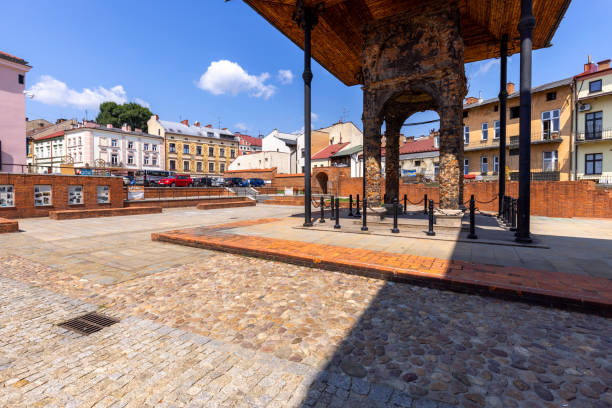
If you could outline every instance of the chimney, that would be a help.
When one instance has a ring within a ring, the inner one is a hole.
[[[194,124],[194,126],[199,127],[200,127],[200,122],[199,121],[195,121]]]
[[[131,126],[124,123],[121,129],[123,130],[121,131],[127,132],[131,132]]]
[[[599,71],[610,68],[610,64],[611,60],[610,59],[606,59],[597,63],[598,65],[598,69]]]
[[[151,116],[151,119],[155,119],[157,121],[159,120],[159,116],[156,114],[155,114]]]
[[[184,119],[186,120],[182,120],[180,123],[184,124],[185,126],[189,126],[189,124],[188,119]]]
[[[585,65],[584,63],[584,73],[590,73],[597,72],[597,65],[591,62],[591,56],[589,53],[588,57],[588,61]]]
[[[106,124],[106,128],[109,129],[113,128],[113,125],[111,123],[107,123],[109,124]]]
[[[483,101],[482,92],[483,91],[479,91],[479,96],[478,101],[481,102]]]
[[[228,130],[228,128],[222,128],[222,130]]]
[[[476,103],[480,100],[479,99],[474,97],[468,96],[465,101],[465,104],[468,105]]]
[[[209,124],[204,127],[208,128],[212,128],[212,126],[213,125]]]
[[[507,88],[506,90],[508,95],[511,95],[515,93],[515,84],[512,82],[508,82],[507,84]]]
[[[138,128],[135,128],[134,131],[138,133],[142,133],[142,129]]]

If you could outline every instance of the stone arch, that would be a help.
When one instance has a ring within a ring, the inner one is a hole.
[[[317,181],[322,192],[322,194],[328,194],[328,184],[329,178],[326,172],[319,172],[316,176]]]

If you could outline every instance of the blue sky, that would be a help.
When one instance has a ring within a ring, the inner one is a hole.
[[[84,117],[95,118],[98,100],[142,101],[163,119],[177,121],[183,119],[213,124],[254,135],[267,133],[275,128],[289,133],[303,127],[302,51],[241,1],[204,0],[182,1],[71,1],[24,0],[1,3],[0,12],[6,17],[0,26],[1,50],[26,59],[33,67],[27,77],[27,88],[33,90],[35,97],[27,100],[27,117],[54,120],[60,117]],[[612,57],[612,49],[607,42],[612,36],[612,26],[609,22],[612,6],[609,0],[573,0],[553,40],[553,47],[534,52],[533,85],[537,85],[571,76],[580,72],[588,54],[596,61]],[[347,87],[314,62],[313,98],[314,128],[327,126],[341,118],[353,121],[361,128],[362,98],[360,86]],[[480,91],[485,99],[498,94],[499,65],[494,59],[466,65],[466,73],[470,81],[470,94],[477,97]],[[516,54],[509,59],[509,81],[519,82],[519,58]],[[434,124],[403,129],[405,134],[425,134]],[[407,122],[415,122],[438,117],[430,112],[413,115]]]

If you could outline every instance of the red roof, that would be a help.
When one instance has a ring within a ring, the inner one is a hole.
[[[345,142],[347,143],[334,144],[326,146],[325,148],[316,153],[312,156],[312,159],[325,159],[329,158],[349,144],[349,142]]]
[[[238,137],[246,142],[251,145],[261,147],[262,145],[262,139],[260,138],[254,137],[247,135],[241,134],[237,134]]]
[[[440,147],[435,147],[435,139],[431,137],[423,138],[419,139],[406,143],[400,147],[400,154],[407,154],[425,152],[434,151],[438,151]]]
[[[39,138],[36,138],[35,141],[37,141],[55,138],[62,136],[64,136],[64,131],[62,130]]]
[[[0,51],[0,58],[11,61],[12,62],[24,65],[25,65],[29,64],[24,60],[20,58],[4,52]]]

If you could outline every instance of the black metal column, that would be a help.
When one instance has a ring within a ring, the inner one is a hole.
[[[304,83],[304,145],[305,149],[304,188],[304,208],[305,214],[304,227],[312,226],[311,211],[311,107],[311,84],[313,76],[311,69],[311,32],[317,22],[317,11],[313,8],[304,6],[302,1],[297,1],[296,8],[293,18],[304,31],[304,71],[302,76]]]
[[[499,101],[500,129],[500,141],[498,179],[499,192],[498,195],[498,213],[501,217],[502,212],[502,208],[503,197],[505,196],[506,174],[506,139],[507,117],[507,72],[508,36],[503,34],[500,45],[501,60],[500,63],[500,86]]]
[[[536,21],[532,13],[533,9],[533,0],[521,0],[521,17],[518,26],[520,34],[520,123],[519,150],[519,202],[517,232],[516,241],[521,242],[531,242],[530,233],[530,180],[531,114],[532,56],[532,34]]]

